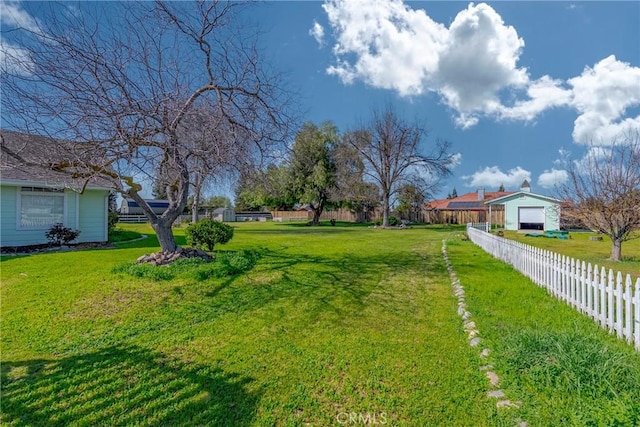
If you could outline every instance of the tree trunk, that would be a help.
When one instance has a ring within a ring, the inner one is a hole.
[[[313,213],[312,225],[319,225],[320,219],[322,213],[322,209],[318,208],[320,209],[312,209]]]
[[[620,261],[621,259],[621,252],[622,240],[618,238],[614,239],[612,239],[612,247],[610,259],[614,261]]]
[[[152,227],[156,233],[158,240],[163,252],[176,252],[177,246],[172,231],[172,226],[171,222],[164,220],[160,219],[156,222],[152,223]]]
[[[389,196],[385,194],[382,201],[383,203],[383,217],[382,226],[384,227],[388,227],[389,225],[390,208],[389,205]]]
[[[200,198],[200,193],[199,189],[196,189],[194,196],[192,207],[192,213],[191,211],[192,217],[192,223],[194,223],[198,222],[199,218],[199,212],[198,214]]]
[[[202,178],[200,173],[196,173],[194,179],[194,198],[192,206],[192,223],[196,223],[199,219],[199,212],[200,196],[202,184]]]

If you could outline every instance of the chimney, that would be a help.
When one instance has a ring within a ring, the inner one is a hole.
[[[520,191],[525,192],[531,192],[531,187],[527,180],[525,179],[522,184],[521,187]]]
[[[483,188],[481,188],[477,190],[477,196],[479,201],[483,201],[485,198],[485,189]]]

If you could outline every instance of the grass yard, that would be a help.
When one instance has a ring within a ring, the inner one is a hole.
[[[586,425],[582,421],[618,420],[618,426],[640,421],[640,357],[629,345],[618,341],[505,266],[494,261],[449,228],[394,230],[370,229],[361,226],[307,227],[298,224],[240,223],[233,240],[220,248],[217,263],[243,251],[256,255],[257,262],[236,273],[187,264],[166,269],[166,274],[140,278],[130,274],[128,264],[144,253],[158,250],[157,241],[148,225],[122,226],[127,230],[149,235],[149,239],[118,244],[116,249],[90,250],[1,258],[2,425],[243,425],[262,426],[343,425],[375,421],[389,425],[475,426],[516,425],[521,418],[534,425]],[[480,368],[478,350],[468,345],[440,249],[444,238],[450,239],[450,257],[468,293],[468,305],[492,350],[492,357],[509,397],[523,402],[521,409],[496,409],[495,400],[486,396],[488,382]],[[176,229],[178,243],[185,245],[183,230]]]
[[[466,301],[486,345],[492,350],[491,362],[501,377],[501,386],[509,398],[522,401],[521,416],[533,426],[640,426],[640,355],[629,345],[602,329],[586,316],[581,315],[564,303],[553,298],[510,266],[496,260],[469,241],[452,240],[448,244],[450,260],[466,291]]]
[[[622,243],[622,260],[619,262],[608,260],[611,252],[611,241],[607,236],[599,235],[604,239],[601,241],[592,241],[588,238],[596,235],[595,233],[575,232],[570,234],[571,239],[565,240],[554,239],[539,237],[529,237],[514,231],[504,231],[504,237],[571,257],[619,271],[625,274],[631,274],[635,277],[640,277],[640,236]]]

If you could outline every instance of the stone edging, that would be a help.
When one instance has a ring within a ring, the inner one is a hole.
[[[141,236],[137,238],[126,241],[116,242],[112,244],[116,245],[123,244],[127,244],[138,241],[143,240],[148,238],[148,236],[143,234],[141,234]]]
[[[458,307],[457,311],[463,320],[464,330],[467,333],[470,346],[475,348],[482,349],[479,354],[480,359],[485,363],[480,368],[485,374],[489,382],[487,396],[498,399],[496,403],[497,408],[518,408],[522,406],[522,401],[513,401],[506,399],[505,393],[499,388],[500,380],[494,369],[493,365],[490,362],[490,349],[481,344],[483,342],[476,324],[472,318],[472,314],[467,310],[467,306],[465,300],[465,292],[463,287],[449,260],[446,245],[446,240],[442,240],[442,252],[446,267],[449,273],[454,294],[458,300]],[[528,423],[525,421],[519,422],[519,427],[527,427]]]

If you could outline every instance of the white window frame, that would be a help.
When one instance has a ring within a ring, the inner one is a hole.
[[[66,191],[53,188],[29,187],[19,187],[16,198],[17,202],[16,217],[16,230],[47,230],[54,224],[41,225],[43,226],[27,227],[22,225],[22,209],[21,211],[22,203],[22,196],[25,195],[30,196],[61,197],[63,200],[63,205],[62,224],[66,226],[67,224],[67,195]]]

